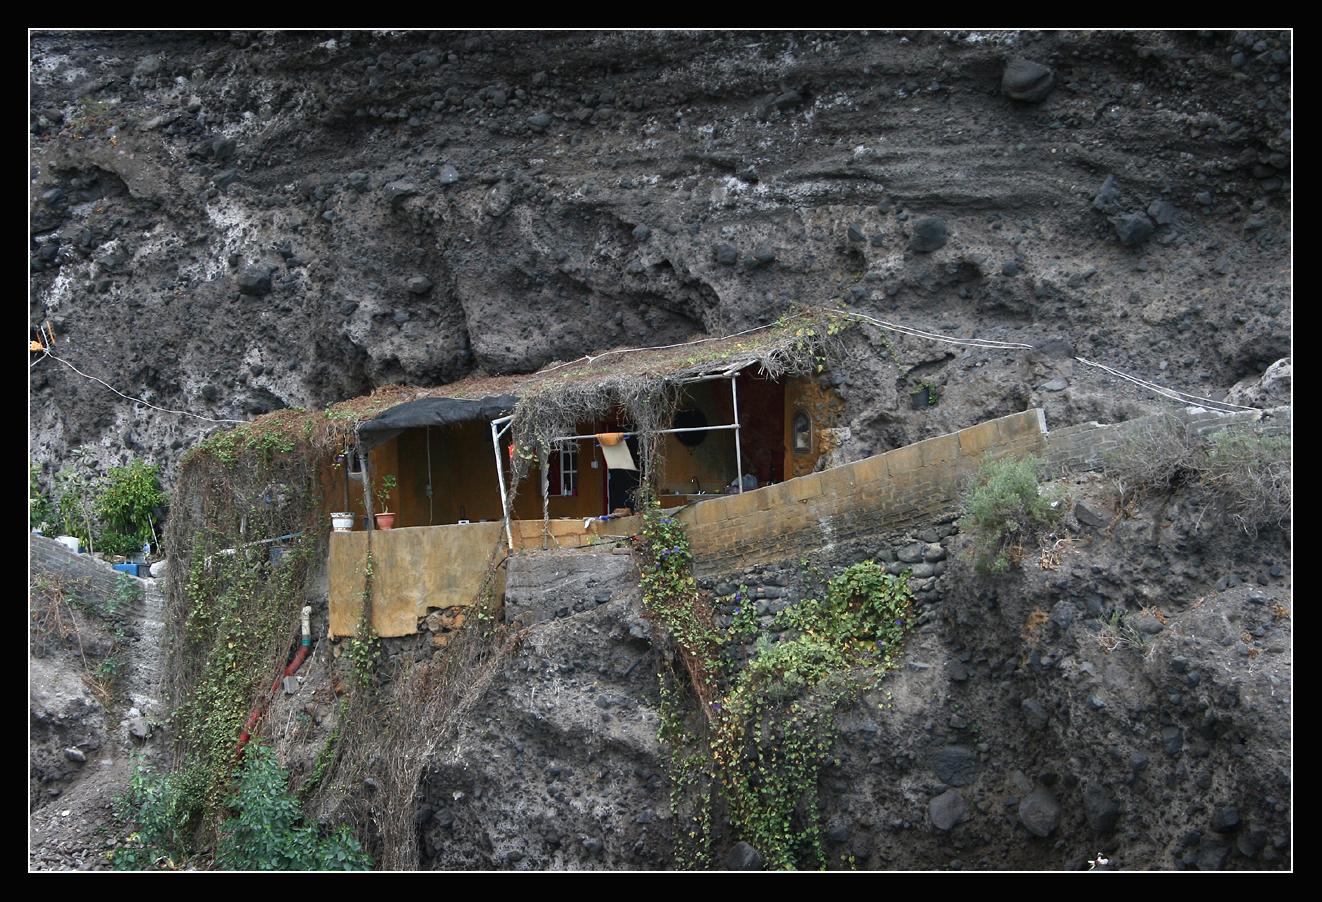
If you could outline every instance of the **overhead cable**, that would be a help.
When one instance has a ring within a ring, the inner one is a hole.
[[[161,407],[141,399],[124,394],[100,378],[84,373],[71,363],[53,354],[47,349],[45,354],[29,367],[47,357],[68,367],[76,373],[83,377],[99,383],[116,394],[134,403],[139,403],[156,410],[195,418],[206,422],[239,424],[245,422],[244,420],[210,418],[189,412]]]

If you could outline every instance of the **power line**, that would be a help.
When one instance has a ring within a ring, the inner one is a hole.
[[[71,363],[53,354],[49,349],[45,349],[45,353],[30,365],[30,369],[42,360],[48,357],[68,367],[80,376],[99,383],[116,394],[132,402],[141,404],[158,411],[192,417],[206,422],[239,424],[246,421],[241,420],[209,418],[186,411],[177,410],[161,407],[123,393],[100,378],[84,373]]]
[[[1194,403],[1201,406],[1213,409],[1224,408],[1224,412],[1257,410],[1257,408],[1232,404],[1198,397],[1194,395],[1163,387],[1127,374],[1108,366],[1090,361],[1080,357],[1074,357],[1078,362],[1100,369],[1109,374],[1127,380],[1162,396],[1184,403]]]

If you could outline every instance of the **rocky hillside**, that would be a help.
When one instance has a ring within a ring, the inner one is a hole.
[[[841,401],[836,464],[1037,405],[1053,429],[1084,421],[1118,422],[1191,396],[1267,407],[1290,403],[1292,35],[1288,32],[501,32],[43,32],[30,35],[30,331],[30,458],[44,487],[81,447],[100,470],[142,457],[174,477],[181,454],[210,431],[285,406],[320,408],[394,382],[438,386],[470,375],[519,373],[609,347],[658,345],[757,327],[805,305],[839,305],[875,321],[846,335],[828,381]],[[1076,475],[1069,490],[1084,505],[1055,551],[992,581],[973,577],[967,536],[950,521],[860,547],[803,550],[806,558],[704,582],[720,618],[742,584],[773,608],[821,591],[819,577],[866,558],[940,562],[940,597],[927,605],[900,670],[844,715],[816,791],[831,866],[912,869],[1083,869],[1099,852],[1125,868],[1281,869],[1291,867],[1291,554],[1289,530],[1238,531],[1192,483],[1127,504],[1107,481]],[[668,640],[645,621],[627,580],[557,604],[470,696],[409,797],[418,868],[666,868],[685,848],[672,762],[656,739]],[[80,688],[88,657],[70,633],[32,648],[44,693],[33,693],[32,868],[99,868],[120,839],[109,809],[146,722]],[[302,780],[338,727],[333,652],[322,643],[301,674],[303,688],[272,703],[269,737]],[[718,813],[705,834],[728,867],[750,864]],[[343,795],[370,811],[387,779],[365,770]],[[398,665],[432,652],[408,639],[384,647]],[[1033,346],[1016,352],[949,342],[976,337]],[[940,402],[916,410],[909,391],[934,387]],[[326,635],[322,594],[313,633]]]
[[[895,354],[903,369],[867,370],[846,391],[854,455],[920,438],[924,424],[945,430],[1042,402],[1054,425],[1116,415],[1114,402],[1070,358],[1077,355],[1189,392],[1216,395],[1289,353],[1291,35],[1265,32],[855,33],[35,33],[30,40],[30,324],[51,323],[58,360],[33,355],[30,434],[33,458],[56,469],[75,447],[91,445],[104,468],[132,455],[172,464],[187,445],[219,424],[285,406],[320,407],[393,381],[437,385],[474,372],[513,373],[611,346],[659,344],[763,324],[800,305],[832,303],[939,334],[1011,338],[1040,346],[1053,365],[996,356],[956,365],[957,347],[918,341]],[[919,422],[895,400],[906,376],[946,387],[940,423]]]

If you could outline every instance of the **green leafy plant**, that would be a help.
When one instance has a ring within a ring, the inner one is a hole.
[[[914,623],[907,574],[891,575],[873,560],[853,565],[828,584],[824,599],[806,599],[778,614],[773,625],[784,638],[774,642],[767,633],[757,640],[757,654],[716,707],[720,715],[711,745],[719,783],[729,802],[731,822],[765,855],[772,868],[826,867],[816,800],[817,783],[827,755],[835,740],[835,713],[855,699],[898,663],[898,654]]]
[[[34,463],[30,463],[29,470],[29,521],[30,529],[49,529],[56,519],[55,507],[46,493],[42,488],[39,479],[40,467]]]
[[[246,748],[244,763],[239,770],[237,788],[225,803],[234,816],[221,827],[216,863],[223,868],[234,870],[371,870],[372,862],[346,824],[327,836],[322,836],[316,827],[302,824],[302,812],[296,799],[287,792],[288,774],[277,762],[273,751],[256,742]]]
[[[168,497],[161,488],[159,481],[160,466],[146,464],[140,459],[133,459],[126,467],[110,467],[103,489],[96,494],[95,511],[107,528],[103,534],[103,545],[107,550],[122,553],[133,553],[156,539],[154,520],[156,509],[168,503]],[[113,535],[115,544],[111,544]]]
[[[90,452],[85,448],[77,448],[71,454],[71,463],[55,475],[55,507],[58,518],[57,528],[77,537],[89,550],[93,550],[95,504],[97,483]]]
[[[755,655],[724,689],[717,681],[720,640],[707,626],[712,619],[692,582],[687,541],[678,522],[655,511],[646,534],[643,580],[649,607],[679,643],[691,681],[682,687],[668,668],[663,672],[660,739],[669,749],[673,807],[681,833],[677,859],[685,867],[709,867],[718,805],[723,805],[733,830],[758,848],[773,868],[827,867],[816,800],[818,778],[835,739],[835,713],[877,682],[896,662],[905,637],[914,625],[907,575],[891,575],[873,561],[856,564],[827,585],[824,599],[806,599],[778,613],[767,629],[743,586],[736,595],[734,621],[724,638],[742,644],[755,637]],[[685,702],[696,705],[701,716],[685,716]]]
[[[970,532],[974,541],[975,570],[982,575],[1005,573],[1014,559],[1021,559],[1026,552],[1025,546],[1062,519],[1064,511],[1062,501],[1057,493],[1041,493],[1038,479],[1039,461],[1032,455],[1021,458],[1005,458],[998,461],[985,461],[965,499],[962,527]]]
[[[136,578],[126,573],[120,572],[117,577],[115,591],[105,602],[104,606],[106,614],[112,615],[118,613],[120,608],[133,605],[141,601],[144,596],[144,591]]]
[[[389,512],[389,503],[391,496],[397,485],[397,477],[393,474],[387,474],[381,478],[380,486],[375,491],[375,496],[380,504],[382,513]]]
[[[701,596],[692,574],[692,555],[690,543],[682,523],[653,505],[645,511],[642,541],[639,547],[641,570],[640,582],[647,611],[675,637],[695,689],[704,705],[709,705],[714,695],[714,663],[721,639],[713,628],[711,608]]]
[[[119,820],[135,826],[126,844],[110,853],[111,863],[116,870],[140,870],[152,867],[169,867],[186,861],[196,820],[200,812],[195,803],[196,794],[186,786],[186,774],[159,773],[147,765],[139,765],[132,771],[128,793],[115,799],[115,810]]]

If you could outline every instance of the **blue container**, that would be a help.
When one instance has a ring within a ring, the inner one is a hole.
[[[126,563],[124,564],[116,564],[112,565],[114,570],[120,572],[127,573],[134,576],[138,575],[138,563]]]

